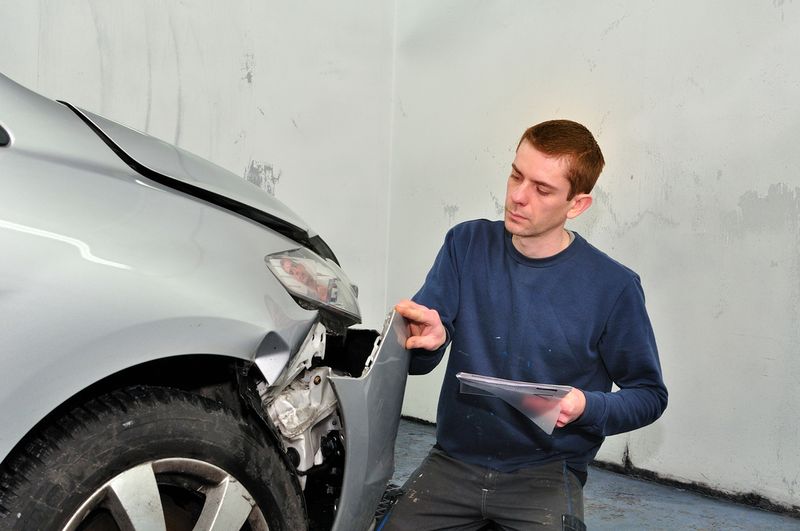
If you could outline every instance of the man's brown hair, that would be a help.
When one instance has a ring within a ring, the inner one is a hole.
[[[605,164],[603,156],[599,146],[590,131],[584,126],[576,122],[565,120],[553,120],[540,123],[529,128],[523,133],[517,148],[526,140],[539,151],[548,156],[565,158],[568,164],[567,177],[570,183],[570,191],[567,198],[569,200],[579,193],[590,193],[600,174]]]

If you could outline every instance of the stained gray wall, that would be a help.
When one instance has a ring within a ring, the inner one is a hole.
[[[800,429],[795,417],[800,401],[793,387],[800,379],[800,333],[797,326],[800,291],[800,153],[793,145],[800,136],[800,112],[794,103],[800,87],[800,4],[791,1],[735,2],[644,1],[560,2],[454,0],[383,2],[176,1],[140,2],[69,0],[32,2],[0,0],[0,71],[52,98],[64,99],[176,143],[264,186],[304,217],[335,249],[347,271],[360,284],[366,325],[379,326],[387,306],[417,290],[449,226],[474,217],[500,218],[507,172],[519,134],[530,124],[559,116],[582,121],[596,133],[609,163],[595,192],[596,204],[571,227],[642,275],[671,397],[668,412],[653,427],[609,439],[599,457],[619,463],[626,450],[634,465],[673,478],[736,493],[754,492],[782,504],[800,506]],[[434,421],[440,375],[410,378],[404,413]]]
[[[476,216],[500,219],[507,175],[519,135],[528,125],[560,116],[581,121],[595,132],[608,162],[591,208],[571,226],[590,241],[641,274],[671,396],[667,413],[653,426],[608,440],[600,454],[602,460],[621,463],[626,450],[633,465],[676,480],[696,482],[734,493],[754,492],[787,505],[800,506],[800,431],[796,417],[800,400],[800,333],[797,326],[800,297],[800,151],[795,146],[800,136],[800,111],[796,102],[800,87],[800,4],[791,2],[665,1],[546,2],[458,0],[430,2],[404,0],[398,12],[389,268],[389,300],[410,295],[419,287],[448,227]],[[433,421],[441,369],[435,375],[409,379],[404,413]]]

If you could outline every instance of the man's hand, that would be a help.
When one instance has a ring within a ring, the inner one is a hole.
[[[404,300],[395,305],[395,310],[409,322],[409,335],[405,347],[409,349],[420,348],[432,351],[439,349],[447,339],[446,332],[437,311],[426,307],[409,300]]]
[[[523,400],[523,404],[527,409],[539,415],[545,414],[546,412],[560,406],[560,412],[556,422],[556,427],[560,428],[565,426],[579,417],[584,411],[586,402],[584,393],[576,388],[574,388],[559,401],[533,395],[525,396]]]
[[[586,404],[586,398],[582,391],[574,387],[569,393],[562,398],[560,402],[561,410],[555,427],[561,428],[575,420],[583,414]]]

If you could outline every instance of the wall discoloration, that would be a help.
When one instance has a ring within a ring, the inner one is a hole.
[[[505,206],[504,201],[499,198],[493,193],[490,192],[490,196],[493,204],[494,210],[497,216],[503,216],[505,212]]]
[[[740,195],[737,210],[723,213],[723,238],[728,246],[746,246],[749,251],[759,256],[759,260],[750,260],[757,269],[752,271],[753,278],[759,278],[764,300],[768,306],[761,308],[761,312],[775,312],[776,317],[781,313],[793,322],[800,318],[800,187],[795,187],[779,182],[768,186],[766,193],[755,190],[749,190]],[[795,325],[786,339],[792,341],[794,345],[800,344],[800,330]],[[782,286],[781,290],[776,289],[778,285]]]
[[[607,37],[610,33],[615,31],[619,28],[622,21],[626,19],[628,15],[624,15],[618,18],[613,21],[605,28],[601,34],[602,39],[603,38]]]
[[[595,134],[597,139],[601,138],[603,133],[604,127],[608,118],[611,114],[611,112],[610,111],[606,111],[603,115],[598,126],[597,127],[596,132]]]
[[[456,215],[459,210],[459,206],[454,204],[443,204],[443,211],[448,220],[449,225],[453,225],[454,221]]]
[[[170,35],[174,48],[177,75],[175,77],[177,86],[176,95],[176,109],[175,130],[173,143],[179,146],[181,145],[182,135],[183,103],[185,98],[183,89],[181,71],[182,62],[175,18],[172,13],[168,13]]]
[[[108,66],[109,62],[107,57],[110,47],[110,43],[103,29],[103,24],[94,1],[89,1],[88,6],[92,17],[100,63],[99,65],[101,78],[104,85],[108,85],[109,80],[108,73]],[[101,104],[99,112],[102,114],[107,113],[107,90],[100,91]]]
[[[755,190],[748,191],[741,195],[738,202],[739,210],[725,215],[724,231],[732,237],[739,238],[745,233],[754,232],[774,231],[784,229],[797,236],[800,225],[800,187],[793,188],[783,183],[777,183],[769,186],[766,194],[762,194]]]
[[[252,84],[254,76],[255,70],[255,63],[254,54],[250,53],[246,53],[244,56],[243,64],[241,69],[243,73],[242,80],[245,80],[248,84]]]
[[[245,179],[268,192],[271,196],[276,196],[276,187],[281,177],[282,173],[280,170],[276,170],[272,164],[251,160],[244,174]]]
[[[144,128],[144,132],[149,133],[150,131],[153,108],[153,57],[155,52],[152,43],[155,39],[151,31],[151,25],[149,19],[152,15],[148,10],[145,14],[146,18],[146,22],[145,29],[147,33],[146,44],[147,60],[147,98],[145,118]]]
[[[786,2],[791,3],[792,0],[773,0],[773,7],[777,8],[779,10],[780,14],[780,18],[781,22],[785,22],[785,11],[784,6],[788,3]]]

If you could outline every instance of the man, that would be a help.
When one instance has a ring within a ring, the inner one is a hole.
[[[605,163],[593,135],[579,123],[555,119],[529,128],[520,139],[507,184],[504,221],[474,220],[450,229],[422,288],[411,301],[403,301],[395,307],[409,322],[410,334],[406,347],[413,350],[410,374],[428,373],[441,359],[447,346],[451,346],[437,413],[437,443],[418,470],[408,480],[404,494],[383,524],[382,531],[452,529],[583,529],[583,489],[588,467],[606,436],[636,429],[656,420],[668,404],[654,338],[638,276],[565,228],[566,220],[575,218],[592,205],[591,191]],[[460,371],[515,380],[573,386],[561,402],[555,431],[549,436],[524,415],[500,399],[461,392],[456,374]],[[611,393],[613,381],[620,389]]]

